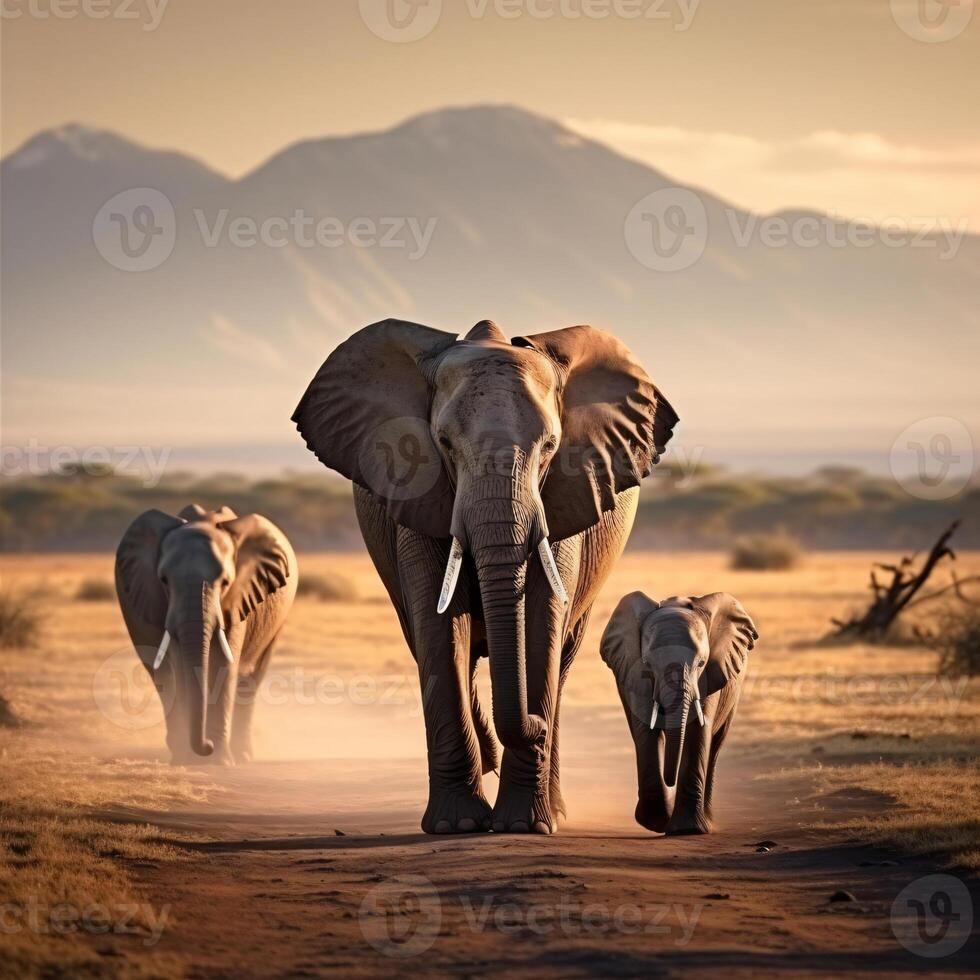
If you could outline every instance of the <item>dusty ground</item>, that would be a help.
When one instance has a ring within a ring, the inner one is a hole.
[[[19,975],[384,975],[405,970],[421,975],[639,975],[784,973],[808,975],[977,972],[980,951],[970,903],[950,882],[922,881],[938,870],[967,882],[974,906],[980,905],[973,869],[979,864],[980,684],[934,680],[934,655],[917,647],[826,646],[817,642],[829,620],[862,600],[870,555],[814,555],[797,571],[770,574],[729,572],[723,555],[634,555],[622,561],[594,613],[592,635],[572,672],[563,708],[563,786],[572,818],[557,838],[432,838],[416,833],[425,795],[422,725],[412,663],[380,586],[364,556],[307,556],[302,571],[340,575],[356,595],[343,601],[299,600],[257,710],[257,763],[235,771],[167,766],[155,692],[141,679],[114,601],[77,601],[80,583],[112,578],[108,556],[0,558],[4,590],[36,590],[44,634],[36,649],[3,650],[0,686],[24,724],[1,731],[0,842],[0,970]],[[638,586],[655,596],[727,589],[741,598],[762,632],[733,737],[721,761],[717,833],[707,838],[657,839],[632,823],[635,788],[632,749],[611,676],[597,655],[598,634],[619,595]],[[912,920],[916,900],[925,902],[924,934]],[[980,570],[980,556],[966,556],[961,571]],[[829,902],[838,889],[857,900]]]

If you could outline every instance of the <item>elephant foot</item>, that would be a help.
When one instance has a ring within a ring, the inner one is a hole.
[[[475,833],[489,831],[491,824],[491,807],[481,792],[469,786],[459,787],[430,788],[428,805],[422,819],[421,828],[425,834],[434,834]]]
[[[634,816],[637,823],[646,829],[656,833],[666,833],[670,820],[670,815],[661,807],[656,807],[645,803],[641,800],[637,804]]]
[[[668,824],[665,833],[669,836],[698,835],[711,833],[712,828],[710,819],[702,812],[696,812],[688,814],[681,814],[675,811]]]
[[[493,810],[492,829],[497,833],[522,833],[553,834],[558,830],[558,824],[552,812],[550,799],[547,794],[538,788],[521,786],[510,783],[501,782],[500,790]]]
[[[246,740],[233,740],[231,747],[231,754],[236,764],[245,764],[251,762],[253,758],[253,749],[250,738]]]

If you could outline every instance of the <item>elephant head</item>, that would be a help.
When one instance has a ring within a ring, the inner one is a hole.
[[[309,447],[321,461],[376,494],[394,522],[433,538],[452,539],[439,612],[448,609],[464,553],[473,558],[486,625],[496,732],[506,747],[523,747],[544,737],[543,719],[528,714],[525,667],[525,586],[529,557],[538,554],[559,601],[568,601],[548,542],[583,532],[614,506],[617,494],[640,483],[664,449],[678,417],[625,346],[611,335],[585,325],[509,341],[493,323],[483,320],[458,342],[456,335],[401,321],[387,320],[360,330],[333,352],[314,378],[292,418]]]
[[[641,794],[657,792],[656,780],[661,778],[668,788],[676,785],[688,723],[705,724],[703,702],[731,682],[744,668],[758,634],[752,621],[737,600],[724,592],[689,598],[674,597],[659,603],[636,591],[622,598],[606,627],[601,642],[601,656],[614,673],[642,764],[639,774]]]
[[[153,670],[159,669],[174,638],[179,649],[178,676],[182,678],[190,723],[190,743],[197,755],[211,756],[214,746],[206,735],[211,645],[217,641],[225,658],[233,664],[234,656],[225,631],[241,621],[267,597],[285,585],[290,572],[288,559],[271,524],[259,515],[236,516],[228,507],[210,514],[194,504],[174,517],[157,510],[146,511],[130,525],[116,552],[117,577],[124,602],[138,619],[163,631]]]

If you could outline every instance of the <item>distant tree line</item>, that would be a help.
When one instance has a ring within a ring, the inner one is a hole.
[[[706,468],[686,478],[664,466],[644,485],[631,548],[693,550],[728,548],[737,537],[761,532],[784,531],[809,549],[927,548],[941,529],[960,517],[963,523],[957,537],[961,548],[980,548],[980,486],[972,485],[947,501],[927,501],[912,497],[895,481],[844,467],[824,468],[805,478],[731,474]],[[287,474],[271,479],[254,479],[232,474],[172,474],[155,487],[146,487],[139,479],[103,471],[75,471],[62,474],[8,479],[0,483],[0,549],[6,552],[103,551],[114,549],[125,527],[140,512],[155,507],[174,514],[191,501],[211,509],[226,504],[239,513],[262,512],[280,525],[300,550],[358,550],[362,547],[348,483],[329,474]]]

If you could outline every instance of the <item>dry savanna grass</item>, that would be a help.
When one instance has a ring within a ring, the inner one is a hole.
[[[594,608],[588,636],[565,690],[563,709],[570,719],[589,717],[590,732],[569,731],[572,739],[604,737],[624,758],[630,751],[612,676],[597,654],[599,636],[620,595],[639,587],[654,598],[726,590],[740,598],[761,631],[729,750],[761,775],[808,767],[828,786],[855,786],[880,795],[887,805],[853,826],[857,833],[971,867],[980,867],[980,828],[975,817],[980,739],[980,680],[936,677],[937,653],[921,646],[828,645],[829,620],[864,602],[869,564],[888,555],[811,554],[804,566],[780,572],[733,570],[726,554],[629,554],[620,562]],[[20,906],[68,904],[75,908],[146,905],[126,871],[135,863],[183,861],[189,858],[156,842],[151,816],[190,807],[223,809],[230,786],[222,771],[168,766],[160,724],[143,724],[156,692],[146,689],[115,603],[79,599],[86,581],[111,582],[112,556],[7,556],[0,559],[5,595],[37,594],[38,646],[27,643],[5,649],[0,688],[20,726],[0,729],[4,774],[0,789],[0,891]],[[366,555],[301,555],[302,572],[314,583],[343,581],[347,599],[314,586],[298,601],[274,656],[275,683],[283,682],[286,696],[266,699],[256,717],[259,759],[345,759],[354,749],[382,765],[390,755],[421,760],[425,741],[415,702],[386,708],[378,690],[416,692],[418,680],[393,611]],[[78,936],[25,931],[4,938],[22,975],[41,975],[56,960],[81,976],[98,953]],[[375,684],[376,705],[362,709],[353,694],[339,707],[299,698],[299,684],[327,674],[348,692]],[[161,909],[141,907],[131,922],[138,937],[151,937]],[[958,563],[961,576],[980,571],[980,555],[964,554]],[[173,966],[151,953],[142,963],[164,976]],[[588,794],[579,794],[578,812],[588,814]],[[111,972],[112,956],[102,956],[100,968]],[[102,940],[111,953],[113,932]]]

